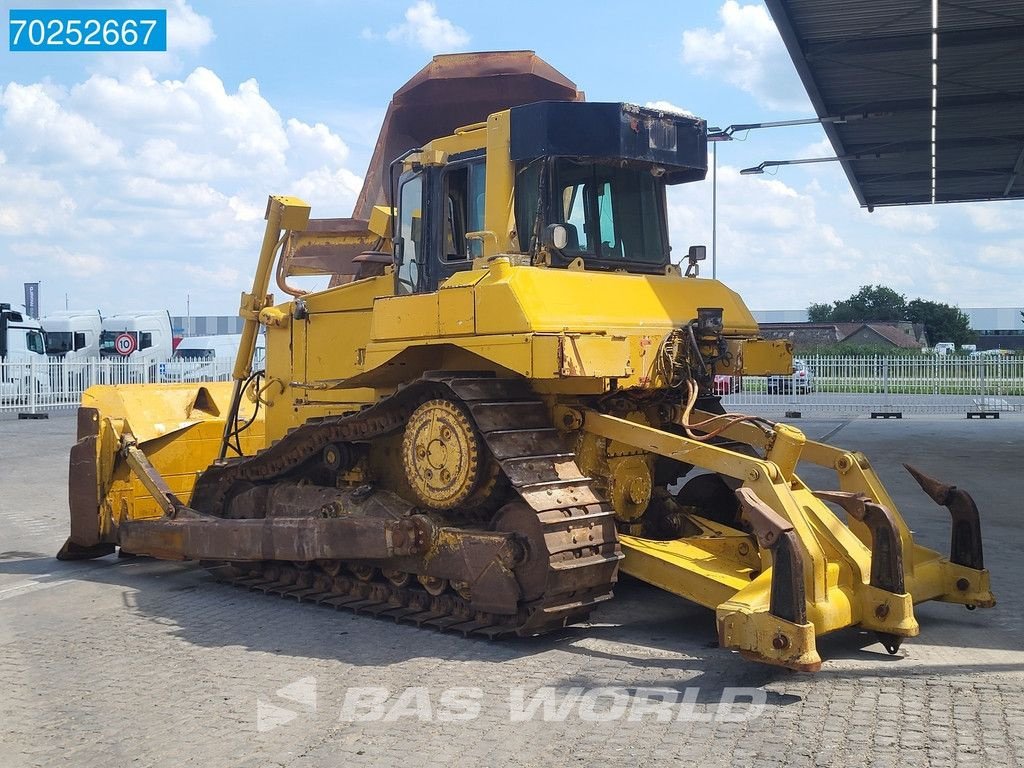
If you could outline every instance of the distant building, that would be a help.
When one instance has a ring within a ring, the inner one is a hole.
[[[906,322],[894,323],[829,323],[784,322],[780,323],[760,323],[761,334],[767,339],[783,339],[791,341],[796,352],[810,351],[816,348],[839,345],[879,347],[885,349],[920,349],[928,345],[923,325]]]
[[[977,344],[978,350],[997,349],[1024,349],[1024,320],[1021,315],[1024,307],[1016,308],[961,308],[968,316],[972,330],[978,334]],[[762,327],[781,324],[793,324],[808,325],[807,310],[759,310],[752,313]],[[932,344],[943,341],[943,339],[931,339]]]
[[[171,316],[172,327],[175,334],[187,337],[232,334],[242,333],[243,321],[237,314],[227,316]]]

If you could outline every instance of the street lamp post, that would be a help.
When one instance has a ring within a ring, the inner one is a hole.
[[[717,279],[717,142],[712,142],[712,149],[713,160],[712,167],[713,211],[712,222],[712,278]]]
[[[717,127],[709,127],[707,139],[711,144],[712,152],[712,278],[717,279],[717,143],[721,141],[732,141],[732,136],[728,129],[724,130]]]

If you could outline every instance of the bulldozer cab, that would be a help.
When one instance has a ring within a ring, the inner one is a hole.
[[[398,208],[394,246],[396,270],[396,295],[435,291],[439,284],[457,272],[472,268],[474,257],[482,255],[482,241],[468,236],[483,229],[485,198],[485,156],[481,151],[472,157],[457,159],[443,166],[422,167],[402,173],[398,182]]]
[[[480,135],[476,142],[508,147],[508,155],[488,157],[485,147],[446,153],[449,138],[436,140],[397,162],[403,165],[392,196],[398,203],[394,240],[397,294],[431,292],[456,272],[472,268],[474,257],[513,253],[528,256],[529,263],[555,267],[583,266],[587,269],[663,274],[670,260],[665,194],[667,185],[702,179],[706,172],[706,128],[703,120],[624,104],[551,101],[512,107],[505,119],[458,130],[455,137],[471,131]],[[510,232],[486,231],[486,210],[499,211],[508,199],[514,200]],[[485,242],[489,236],[497,251],[485,254]],[[494,166],[508,165],[504,175]]]

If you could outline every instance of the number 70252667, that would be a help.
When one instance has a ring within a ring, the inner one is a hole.
[[[59,51],[98,52],[122,51],[129,52],[154,52],[167,50],[167,34],[166,9],[91,10],[81,9],[10,9],[9,14],[9,50],[13,52],[55,52]]]

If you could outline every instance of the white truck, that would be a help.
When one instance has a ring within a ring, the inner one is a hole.
[[[0,405],[7,403],[30,404],[37,398],[48,395],[51,391],[44,333],[39,321],[11,308],[10,303],[0,303]]]
[[[225,334],[218,335],[187,337],[180,341],[170,361],[159,366],[161,381],[173,382],[225,381],[230,379],[233,367],[241,342],[242,334]],[[256,340],[256,346],[253,362],[253,370],[265,368],[265,336],[259,335]]]
[[[159,362],[169,359],[173,350],[173,338],[170,318],[168,310],[149,310],[120,313],[103,318],[100,340],[100,355],[104,357]]]
[[[67,361],[74,361],[100,357],[100,337],[103,329],[101,316],[99,310],[67,310],[52,313],[46,316],[40,321],[46,336],[46,354],[52,357],[59,357]]]
[[[102,331],[102,320],[99,310],[67,310],[51,313],[41,320],[46,339],[46,351],[51,360],[51,384],[55,392],[70,398],[78,398],[90,382],[89,371],[90,361],[98,361],[100,354],[100,339]]]
[[[100,338],[101,376],[110,383],[147,382],[155,380],[158,364],[169,360],[173,351],[173,336],[169,312],[165,310],[143,310],[120,313],[103,318]]]

